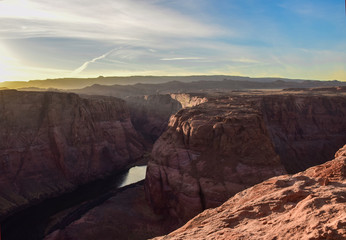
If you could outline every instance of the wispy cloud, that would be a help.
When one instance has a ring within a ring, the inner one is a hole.
[[[204,22],[191,16],[185,15],[158,3],[159,1],[149,0],[145,1],[131,0],[116,1],[110,0],[97,1],[89,0],[80,1],[76,0],[64,0],[52,2],[37,0],[6,0],[0,3],[0,37],[12,37],[16,38],[27,37],[80,37],[97,39],[118,40],[130,40],[140,42],[171,37],[185,38],[194,37],[208,37],[226,33],[219,26]]]
[[[344,76],[346,38],[343,2],[316,0],[267,1],[263,4],[264,0],[245,0],[241,1],[231,0],[110,0],[62,0],[58,1],[36,0],[0,0],[0,45],[5,44],[6,52],[0,49],[0,66],[7,76],[18,74],[18,79],[26,80],[34,77],[62,77],[74,75],[78,77],[88,77],[102,75],[134,75],[149,74],[153,75],[196,74],[229,74],[236,73],[255,76],[262,75],[279,75],[291,77],[308,76],[319,78],[323,72],[337,72],[336,76]],[[12,69],[8,68],[8,64],[16,67]],[[16,59],[15,63],[9,59]]]
[[[100,56],[94,58],[88,61],[87,61],[84,63],[79,67],[72,72],[72,75],[75,75],[80,73],[85,70],[88,66],[88,65],[97,61],[105,58],[111,54],[115,51],[120,49],[122,48],[115,48],[110,51]]]
[[[206,58],[198,57],[176,57],[174,58],[163,58],[159,60],[166,61],[174,61],[189,60],[202,60]]]

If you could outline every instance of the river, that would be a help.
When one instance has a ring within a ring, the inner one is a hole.
[[[146,172],[146,166],[135,166],[126,171],[117,174],[104,179],[95,181],[84,185],[78,188],[74,191],[55,198],[45,200],[37,205],[29,207],[13,215],[2,221],[1,226],[2,240],[19,240],[23,239],[28,240],[42,240],[45,235],[57,229],[62,228],[79,218],[89,210],[99,205],[122,190],[137,182],[144,180]]]

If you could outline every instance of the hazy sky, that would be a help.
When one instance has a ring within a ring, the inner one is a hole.
[[[336,79],[346,81],[346,21],[344,0],[99,0],[61,0],[57,1],[37,0],[0,0],[0,81],[9,80],[23,80],[62,77],[70,77],[142,75],[170,75],[215,74],[257,76],[265,76],[313,79]]]

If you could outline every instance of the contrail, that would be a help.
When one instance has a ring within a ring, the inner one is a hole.
[[[93,63],[98,60],[103,59],[105,58],[113,52],[113,51],[121,49],[122,47],[118,48],[115,48],[108,52],[98,57],[94,58],[93,59],[86,62],[72,72],[72,75],[75,75],[80,73],[86,69],[90,63]]]

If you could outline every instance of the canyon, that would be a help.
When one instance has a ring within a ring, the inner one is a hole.
[[[1,144],[0,151],[1,168],[0,185],[0,215],[2,220],[12,212],[31,204],[68,192],[83,184],[109,175],[124,168],[141,157],[146,151],[140,136],[135,130],[132,125],[127,107],[123,100],[112,98],[96,98],[90,99],[82,98],[75,94],[67,93],[37,92],[21,92],[13,90],[0,91],[0,140]]]
[[[114,94],[103,89],[98,92],[93,91],[92,95],[56,92],[38,92],[7,90],[0,91],[0,107],[1,142],[0,157],[3,173],[0,179],[0,214],[2,221],[30,206],[39,206],[43,200],[61,196],[96,180],[114,176],[136,164],[147,164],[147,173],[144,181],[118,190],[111,183],[105,195],[85,209],[85,199],[75,206],[76,212],[83,208],[82,214],[62,226],[45,233],[46,240],[81,239],[146,239],[167,234],[181,226],[201,212],[220,206],[229,199],[234,204],[238,196],[273,177],[282,175],[282,178],[296,178],[291,175],[332,159],[335,152],[346,143],[346,96],[333,88],[319,91],[312,89],[289,89],[282,91],[251,90],[223,91],[216,90],[204,92],[157,92],[152,95]],[[264,193],[283,195],[287,192],[272,188],[264,189]],[[181,239],[187,230],[185,226],[177,235],[169,235],[165,238]]]
[[[244,94],[236,95],[220,97],[195,107],[181,110],[175,115],[171,117],[167,131],[160,137],[153,147],[151,159],[148,164],[148,168],[145,185],[149,202],[157,212],[167,214],[184,222],[205,209],[218,206],[238,192],[274,176],[298,172],[331,159],[333,155],[346,141],[346,99],[342,97],[274,94],[253,96]]]

